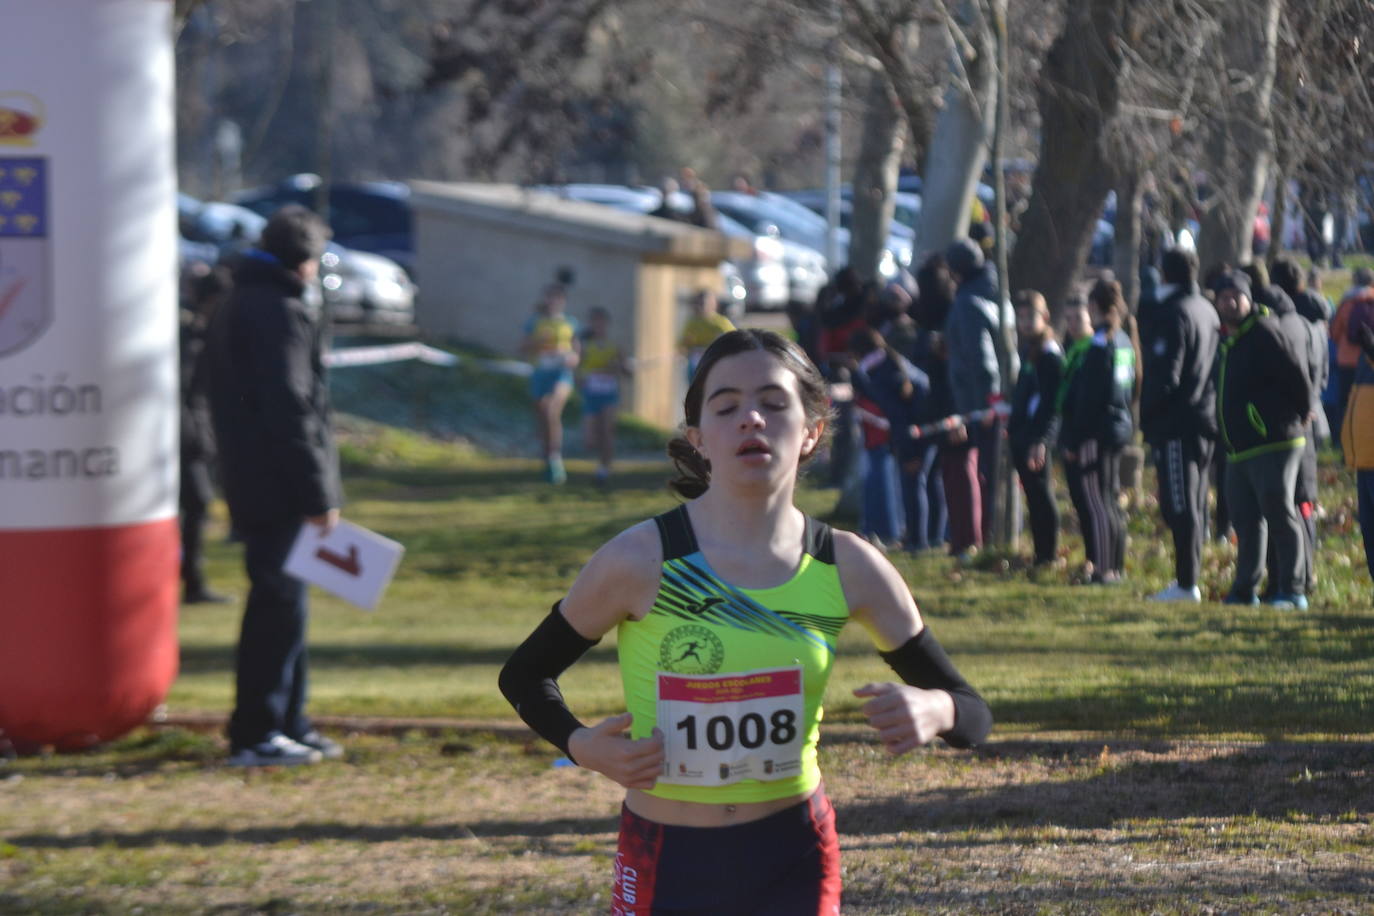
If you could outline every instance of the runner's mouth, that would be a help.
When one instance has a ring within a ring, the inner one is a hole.
[[[755,439],[744,442],[737,451],[737,455],[741,456],[752,455],[771,455],[771,450],[766,443]]]

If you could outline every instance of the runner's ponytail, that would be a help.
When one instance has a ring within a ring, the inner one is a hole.
[[[683,436],[677,436],[669,441],[667,448],[668,455],[675,467],[676,473],[668,485],[671,490],[686,499],[693,499],[705,493],[709,487],[711,468],[710,462]]]

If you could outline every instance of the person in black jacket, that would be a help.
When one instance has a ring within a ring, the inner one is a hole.
[[[1086,551],[1093,564],[1092,582],[1103,584],[1118,583],[1124,575],[1125,521],[1119,501],[1119,454],[1134,433],[1132,407],[1135,385],[1134,349],[1127,333],[1122,328],[1127,311],[1119,284],[1113,280],[1098,280],[1089,294],[1089,308],[1096,330],[1081,366],[1072,378],[1063,405],[1063,424],[1060,437],[1064,462],[1076,465],[1082,477],[1087,512],[1080,519]]]
[[[1202,599],[1198,579],[1204,537],[1208,486],[1216,431],[1214,367],[1221,328],[1215,310],[1197,289],[1197,262],[1193,253],[1174,248],[1163,256],[1163,283],[1156,291],[1156,300],[1140,323],[1142,356],[1140,426],[1156,462],[1160,510],[1172,534],[1175,552],[1175,580],[1163,590],[1151,596],[1153,600],[1198,602]]]
[[[1295,304],[1286,291],[1269,283],[1269,273],[1263,261],[1254,261],[1240,268],[1249,279],[1254,303],[1266,307],[1273,316],[1290,348],[1300,359],[1312,383],[1312,342],[1309,323],[1297,312]],[[1260,599],[1266,602],[1272,600],[1280,577],[1277,570],[1278,556],[1276,547],[1277,539],[1271,538],[1267,541],[1265,590]],[[1295,487],[1294,501],[1301,522],[1303,515],[1304,466],[1309,446],[1314,448],[1313,423],[1310,419],[1303,432],[1306,441]],[[1300,575],[1304,593],[1310,590],[1314,561],[1313,552],[1315,543],[1306,536],[1306,525],[1303,525],[1304,536],[1300,545],[1302,559]],[[1314,466],[1312,472],[1315,477],[1315,451],[1313,451]]]
[[[1056,413],[1062,423],[1065,402],[1073,386],[1073,380],[1093,342],[1094,330],[1085,295],[1073,293],[1067,297],[1062,310],[1064,361],[1059,388],[1055,399]],[[1067,491],[1077,519],[1085,518],[1088,513],[1088,499],[1083,482],[1083,476],[1078,464],[1062,461]],[[1085,577],[1090,577],[1096,563],[1094,541],[1085,539]]]
[[[301,206],[291,205],[278,210],[264,227],[257,247],[247,251],[234,269],[234,292],[212,317],[207,340],[207,367],[211,413],[219,451],[222,485],[233,523],[243,541],[250,587],[237,651],[235,708],[229,723],[230,764],[248,766],[308,763],[343,755],[339,745],[320,735],[305,716],[307,673],[306,647],[307,593],[305,583],[281,570],[304,521],[327,531],[338,522],[341,491],[322,356],[324,328],[302,297],[316,277],[329,232],[322,219]]]
[[[912,314],[918,326],[913,363],[926,374],[930,384],[929,417],[942,418],[956,413],[949,381],[948,356],[942,331],[957,290],[957,283],[950,272],[942,254],[934,253],[925,260],[916,273],[918,292],[912,307]],[[907,540],[912,549],[939,548],[948,540],[948,515],[944,484],[943,463],[947,460],[958,460],[961,456],[960,446],[950,443],[946,435],[935,438],[936,448],[924,450],[926,460],[919,472],[926,478],[926,501],[928,508],[928,525],[924,541],[918,536]]]
[[[204,268],[204,272],[188,278],[188,301],[180,310],[179,346],[180,366],[180,476],[179,499],[181,536],[181,577],[183,588],[183,604],[227,603],[233,599],[208,588],[203,567],[203,535],[205,519],[214,494],[211,478],[211,466],[214,459],[214,443],[206,400],[204,363],[202,359],[205,330],[209,317],[232,288],[224,268]]]
[[[1330,352],[1328,346],[1328,304],[1323,297],[1309,289],[1301,266],[1290,256],[1284,255],[1275,260],[1271,276],[1276,287],[1284,291],[1292,301],[1297,316],[1301,319],[1299,345],[1305,349],[1309,380],[1312,386],[1312,420],[1308,427],[1295,490],[1295,503],[1304,527],[1304,568],[1305,594],[1310,594],[1315,579],[1316,539],[1316,508],[1318,501],[1317,442],[1330,436],[1320,394],[1327,386],[1330,370]],[[1277,558],[1271,541],[1266,564],[1271,580],[1277,582]]]
[[[1056,563],[1059,517],[1054,496],[1050,457],[1058,426],[1056,400],[1063,372],[1063,354],[1050,326],[1050,315],[1044,296],[1032,289],[1017,294],[1016,319],[1021,359],[1021,368],[1013,390],[1008,430],[1011,455],[1025,494],[1034,545],[1034,566],[1044,566]]]
[[[1228,271],[1215,281],[1216,310],[1227,331],[1218,358],[1217,405],[1218,427],[1227,458],[1225,488],[1238,543],[1235,577],[1226,603],[1256,604],[1267,535],[1276,540],[1278,580],[1271,606],[1305,609],[1307,605],[1302,574],[1302,531],[1293,499],[1311,406],[1311,389],[1303,357],[1266,307],[1253,303],[1248,276],[1239,271]]]

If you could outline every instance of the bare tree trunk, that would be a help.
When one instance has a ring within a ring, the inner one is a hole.
[[[922,210],[914,253],[919,260],[928,252],[943,251],[951,242],[967,234],[971,204],[986,158],[986,147],[993,128],[996,71],[992,27],[980,3],[967,0],[959,5],[956,23],[967,42],[956,48],[952,56],[950,83],[933,132],[924,170]]]
[[[1236,0],[1224,6],[1223,36],[1220,48],[1226,86],[1226,105],[1211,118],[1211,131],[1204,148],[1213,194],[1203,218],[1197,244],[1202,275],[1219,263],[1241,266],[1251,261],[1253,224],[1272,161],[1274,144],[1270,109],[1275,81],[1280,0]]]
[[[315,190],[316,210],[327,222],[330,218],[329,189],[333,179],[333,146],[336,117],[336,108],[334,95],[336,79],[336,54],[338,17],[337,0],[318,0],[313,4],[314,26],[313,67],[317,90],[314,156],[314,167],[321,180]]]
[[[895,102],[904,114],[908,136],[914,147],[913,154],[922,159],[929,148],[932,129],[926,81],[917,73],[912,64],[920,44],[920,24],[913,20],[896,22],[882,10],[871,5],[865,0],[844,0],[851,14],[854,34],[867,48],[887,75],[894,94]]]
[[[1288,216],[1287,205],[1287,191],[1289,171],[1282,156],[1276,156],[1273,179],[1274,193],[1274,205],[1271,212],[1270,237],[1270,245],[1267,255],[1268,266],[1272,267],[1274,260],[1283,254],[1283,242],[1286,232],[1286,224]]]
[[[1120,50],[1128,6],[1125,0],[1096,0],[1090,3],[1070,3],[1063,29],[1048,52],[1040,80],[1041,148],[1032,194],[1010,265],[1012,290],[1035,289],[1044,294],[1055,317],[1084,264],[1105,196],[1114,181],[1109,128],[1119,108],[1122,57]]]
[[[1134,162],[1122,162],[1116,189],[1117,205],[1114,221],[1113,270],[1121,285],[1124,299],[1133,312],[1137,309],[1140,290],[1140,251],[1141,245],[1143,194],[1142,172]]]
[[[872,75],[864,117],[853,185],[853,209],[848,263],[865,281],[876,278],[894,210],[897,179],[905,138],[905,120],[897,104],[888,78],[884,72],[876,71]]]
[[[1007,25],[1007,0],[992,0],[991,12],[997,65],[994,127],[992,146],[995,197],[994,202],[995,256],[998,279],[998,331],[995,350],[999,364],[1001,391],[1007,397],[1014,387],[1013,355],[1015,350],[1013,324],[1008,313],[1009,288],[1007,281],[1007,221],[1005,172],[1003,167],[1009,107],[1008,86],[1009,56]],[[1020,510],[1020,492],[1016,485],[1015,473],[1006,435],[998,435],[996,445],[998,451],[995,505],[994,530],[988,534],[992,542],[1006,549],[1014,550],[1019,532]]]

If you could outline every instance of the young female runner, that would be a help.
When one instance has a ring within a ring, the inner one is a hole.
[[[559,283],[548,286],[525,326],[522,352],[533,359],[533,369],[530,378],[530,391],[534,404],[535,424],[548,481],[555,484],[563,484],[567,479],[562,457],[562,411],[573,389],[574,371],[579,361],[580,345],[577,323],[565,314],[566,291]]]
[[[595,479],[599,486],[608,485],[614,458],[617,411],[620,400],[621,377],[629,375],[629,362],[610,336],[610,313],[606,308],[598,306],[590,310],[588,327],[581,334],[581,356],[578,375],[583,404],[586,446],[599,458]]]
[[[825,383],[797,345],[770,331],[744,330],[726,333],[708,348],[685,399],[685,430],[669,447],[679,472],[672,485],[689,502],[623,531],[595,553],[564,598],[512,656],[501,673],[501,689],[527,723],[581,766],[601,772],[628,790],[622,810],[612,909],[616,913],[786,914],[839,913],[840,869],[833,811],[822,787],[816,754],[822,697],[834,660],[838,632],[851,617],[862,625],[902,682],[870,683],[853,690],[887,751],[898,755],[939,737],[960,748],[978,743],[991,727],[989,708],[956,670],[926,627],[902,578],[878,551],[859,538],[810,519],[792,504],[799,465],[813,456],[823,436],[828,409]],[[565,705],[555,679],[615,627],[627,711],[591,726],[582,725]]]

